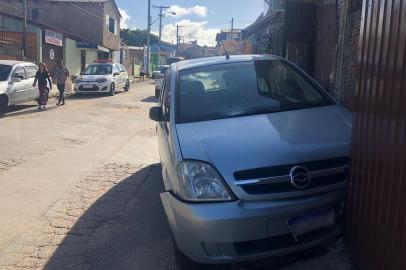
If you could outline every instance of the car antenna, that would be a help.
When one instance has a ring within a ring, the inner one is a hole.
[[[229,60],[230,59],[230,55],[229,55],[225,46],[222,40],[221,43],[224,48],[225,53],[226,57],[226,60]]]

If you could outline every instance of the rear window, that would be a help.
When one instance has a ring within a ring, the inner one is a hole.
[[[202,121],[269,113],[330,105],[334,103],[326,94],[300,72],[285,62],[278,60],[266,60],[260,61],[224,64],[197,68],[180,71],[179,88],[177,102],[177,123]]]

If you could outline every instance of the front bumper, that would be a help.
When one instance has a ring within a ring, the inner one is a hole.
[[[75,92],[84,93],[102,93],[109,92],[110,90],[110,84],[109,82],[103,83],[91,82],[87,82],[89,83],[85,83],[75,84],[74,90],[75,88]]]
[[[343,231],[338,221],[334,226],[300,237],[299,241],[295,241],[291,233],[287,222],[290,218],[300,216],[307,213],[326,208],[334,208],[341,218],[343,212],[345,193],[345,189],[331,193],[305,198],[271,201],[242,201],[223,203],[199,204],[191,204],[180,201],[168,192],[162,193],[161,198],[170,226],[178,247],[180,251],[193,260],[203,263],[228,263],[259,259],[279,255],[290,253],[310,248],[335,238]]]

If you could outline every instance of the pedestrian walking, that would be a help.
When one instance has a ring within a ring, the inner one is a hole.
[[[56,103],[57,106],[64,105],[65,105],[65,101],[64,96],[66,82],[69,77],[69,71],[63,64],[63,62],[60,58],[57,63],[57,66],[54,74],[54,78],[56,79],[57,86],[59,93],[59,100],[57,104]]]
[[[40,63],[39,65],[39,69],[36,74],[33,85],[34,87],[38,81],[39,94],[40,93],[39,97],[37,100],[39,106],[38,107],[39,110],[45,110],[46,108],[46,103],[47,105],[49,91],[47,87],[47,80],[49,83],[49,88],[52,89],[52,82],[50,78],[50,76],[45,64],[44,63]]]
[[[142,65],[139,70],[140,75],[139,82],[141,82],[141,80],[144,81],[144,77],[146,74],[146,70],[144,66],[145,65]]]

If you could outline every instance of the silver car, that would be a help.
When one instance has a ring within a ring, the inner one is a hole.
[[[37,99],[39,96],[39,91],[37,87],[33,86],[34,81],[36,73],[38,69],[36,65],[32,63],[28,62],[13,61],[7,60],[0,60],[0,116],[5,114],[8,106],[13,105],[31,100]]]
[[[166,74],[159,106],[150,109],[150,118],[156,121],[163,178],[166,191],[160,195],[177,248],[177,256],[182,264],[189,265],[196,262],[213,264],[251,260],[294,252],[312,247],[335,238],[340,234],[348,177],[352,119],[351,113],[338,104],[309,76],[292,63],[275,56],[230,56],[192,60],[172,64]]]

